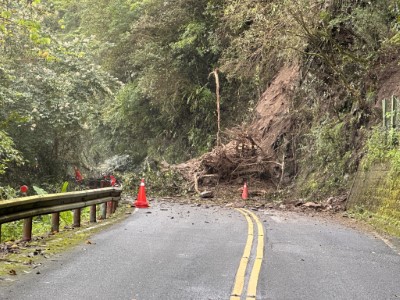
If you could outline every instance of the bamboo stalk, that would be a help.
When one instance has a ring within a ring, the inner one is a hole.
[[[218,68],[217,68],[209,75],[213,74],[215,78],[216,88],[216,94],[217,112],[217,134],[216,136],[217,146],[219,146],[221,145],[220,134],[220,85],[218,72]]]

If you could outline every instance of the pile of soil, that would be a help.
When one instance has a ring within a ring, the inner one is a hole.
[[[290,147],[289,134],[292,126],[290,100],[293,91],[299,84],[300,74],[299,65],[290,65],[282,68],[270,85],[260,98],[256,107],[254,119],[250,124],[229,129],[224,132],[228,139],[227,143],[215,148],[210,152],[200,157],[175,166],[174,169],[181,173],[187,180],[192,181],[197,192],[201,185],[207,186],[216,182],[229,181],[239,182],[244,180],[261,179],[265,182],[271,182],[275,187],[280,185],[285,178],[290,172],[290,164],[293,158]]]

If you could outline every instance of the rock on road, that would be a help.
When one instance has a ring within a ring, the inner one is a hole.
[[[160,202],[148,209],[141,209],[122,222],[92,237],[90,245],[85,244],[61,256],[57,261],[49,262],[39,269],[41,273],[22,276],[14,283],[0,286],[0,299],[18,300],[23,299],[97,299],[150,300],[166,299],[181,300],[205,300],[230,299],[241,259],[248,241],[254,236],[249,264],[246,270],[244,292],[236,299],[246,299],[246,290],[255,254],[257,232],[250,234],[247,221],[243,214],[233,209],[214,207],[209,208]],[[265,243],[261,271],[258,280],[257,299],[400,299],[400,255],[378,238],[320,219],[268,210],[256,212],[264,231],[263,239]]]

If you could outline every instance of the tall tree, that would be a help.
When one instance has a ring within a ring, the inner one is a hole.
[[[68,165],[82,161],[83,151],[88,149],[88,138],[99,123],[99,112],[104,105],[104,102],[112,96],[112,89],[119,87],[117,81],[95,64],[90,53],[94,51],[91,40],[62,37],[53,30],[51,21],[56,19],[57,12],[53,10],[51,1],[42,2],[37,0],[27,5],[25,1],[2,1],[1,33],[0,64],[1,75],[3,79],[0,83],[0,104],[1,108],[0,121],[2,128],[14,142],[8,145],[20,151],[26,162],[23,173],[19,172],[19,180],[35,180],[36,176],[57,177],[66,173]],[[1,179],[5,182],[16,178],[16,166],[9,165],[8,170]]]

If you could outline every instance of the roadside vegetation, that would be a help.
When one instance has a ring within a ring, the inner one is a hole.
[[[131,213],[130,207],[125,206],[119,208],[111,217],[105,220],[99,220],[97,224],[89,223],[88,212],[82,212],[82,222],[80,228],[73,228],[69,219],[69,212],[63,213],[62,220],[62,230],[56,234],[50,232],[50,227],[46,225],[48,221],[44,219],[40,220],[37,217],[33,225],[33,239],[29,242],[23,242],[19,241],[21,224],[17,224],[17,222],[7,223],[6,231],[3,224],[2,232],[7,238],[2,237],[4,242],[0,245],[0,276],[2,279],[7,278],[11,279],[17,275],[32,273],[41,274],[35,269],[47,260],[53,260],[58,254],[75,247],[79,245],[84,249],[90,247],[94,247],[95,243],[90,240],[90,236],[99,231],[123,219]],[[14,226],[14,231],[9,227]]]

